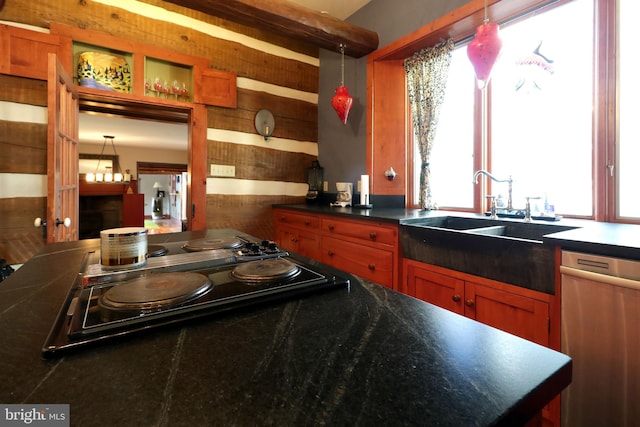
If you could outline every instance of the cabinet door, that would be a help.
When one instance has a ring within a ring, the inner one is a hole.
[[[201,67],[194,67],[194,101],[203,104],[231,108],[237,107],[237,96],[236,75],[233,73],[212,69],[204,69]]]
[[[58,36],[28,30],[2,24],[0,27],[0,53],[0,72],[2,73],[42,80],[47,80],[47,69],[48,53],[60,54],[60,41]]]
[[[287,227],[278,227],[275,232],[275,240],[279,247],[286,250],[297,252],[298,248],[298,239],[296,230],[291,229]]]
[[[411,264],[407,266],[407,285],[406,293],[417,298],[459,314],[464,314],[464,307],[463,302],[465,287],[465,282],[460,279],[423,269],[415,265]]]
[[[297,237],[298,241],[298,245],[297,252],[298,253],[309,258],[319,260],[320,256],[320,238],[317,234],[310,232],[299,231]]]
[[[548,303],[512,293],[467,281],[465,285],[465,315],[483,323],[545,346],[549,346],[549,307]]]

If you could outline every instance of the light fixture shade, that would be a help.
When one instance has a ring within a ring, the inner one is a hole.
[[[257,132],[264,137],[265,142],[270,138],[273,133],[275,126],[275,120],[273,114],[269,110],[263,109],[256,114],[254,122]]]
[[[495,23],[490,23],[481,24],[476,30],[474,38],[467,47],[467,54],[474,68],[478,86],[481,89],[485,88],[491,76],[491,73],[495,63],[500,55],[503,43],[499,35],[499,26]]]
[[[162,186],[159,182],[155,182],[153,186],[154,189],[162,188]]]
[[[349,94],[347,86],[340,86],[336,88],[334,97],[332,99],[332,105],[342,123],[346,124],[349,112],[353,103],[353,97]]]

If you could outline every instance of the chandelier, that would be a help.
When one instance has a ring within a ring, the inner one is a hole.
[[[115,147],[114,141],[115,137],[110,135],[104,135],[104,140],[101,152],[96,167],[95,172],[86,174],[85,180],[89,183],[121,183],[125,184],[130,182],[130,174],[123,175],[119,165],[118,156]],[[109,141],[114,153],[114,159],[111,166],[109,166],[105,163],[102,170],[101,167],[101,162],[103,159],[105,149]]]

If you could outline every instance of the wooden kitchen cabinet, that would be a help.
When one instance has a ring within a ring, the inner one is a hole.
[[[371,281],[398,290],[399,269],[398,230],[397,225],[371,220],[361,220],[326,214],[314,214],[283,208],[274,208],[275,239],[280,247],[306,256]]]
[[[60,39],[58,36],[29,30],[4,24],[0,24],[0,58],[0,73],[25,77],[42,80],[47,80],[47,63],[48,53],[60,54]]]
[[[341,270],[349,272],[365,279],[391,288],[393,287],[394,265],[394,255],[393,251],[363,245],[323,235],[322,240],[322,255],[320,261],[326,264],[331,265]]]
[[[318,216],[291,212],[286,210],[274,209],[275,241],[282,248],[316,260],[320,260],[320,243],[319,220]]]
[[[325,215],[321,217],[322,247],[322,262],[357,275],[363,278],[393,289],[397,289],[398,262],[398,230],[397,226],[376,221],[347,219],[342,217]]]
[[[547,294],[533,291],[516,286],[474,276],[411,260],[405,260],[406,293],[433,304],[545,346],[549,346],[549,324],[550,320],[549,303]]]
[[[528,340],[550,348],[550,295],[516,286],[479,277],[412,260],[405,259],[403,263],[404,279],[404,292],[412,296]],[[553,426],[560,426],[560,402],[558,396],[542,410],[541,420],[537,420],[536,425]]]

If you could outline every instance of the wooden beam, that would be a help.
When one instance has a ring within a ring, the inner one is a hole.
[[[304,41],[325,49],[338,52],[340,44],[346,44],[345,55],[358,58],[368,54],[377,49],[379,41],[377,33],[351,24],[326,14],[283,0],[166,0],[169,2],[244,25],[258,28],[298,40]]]

